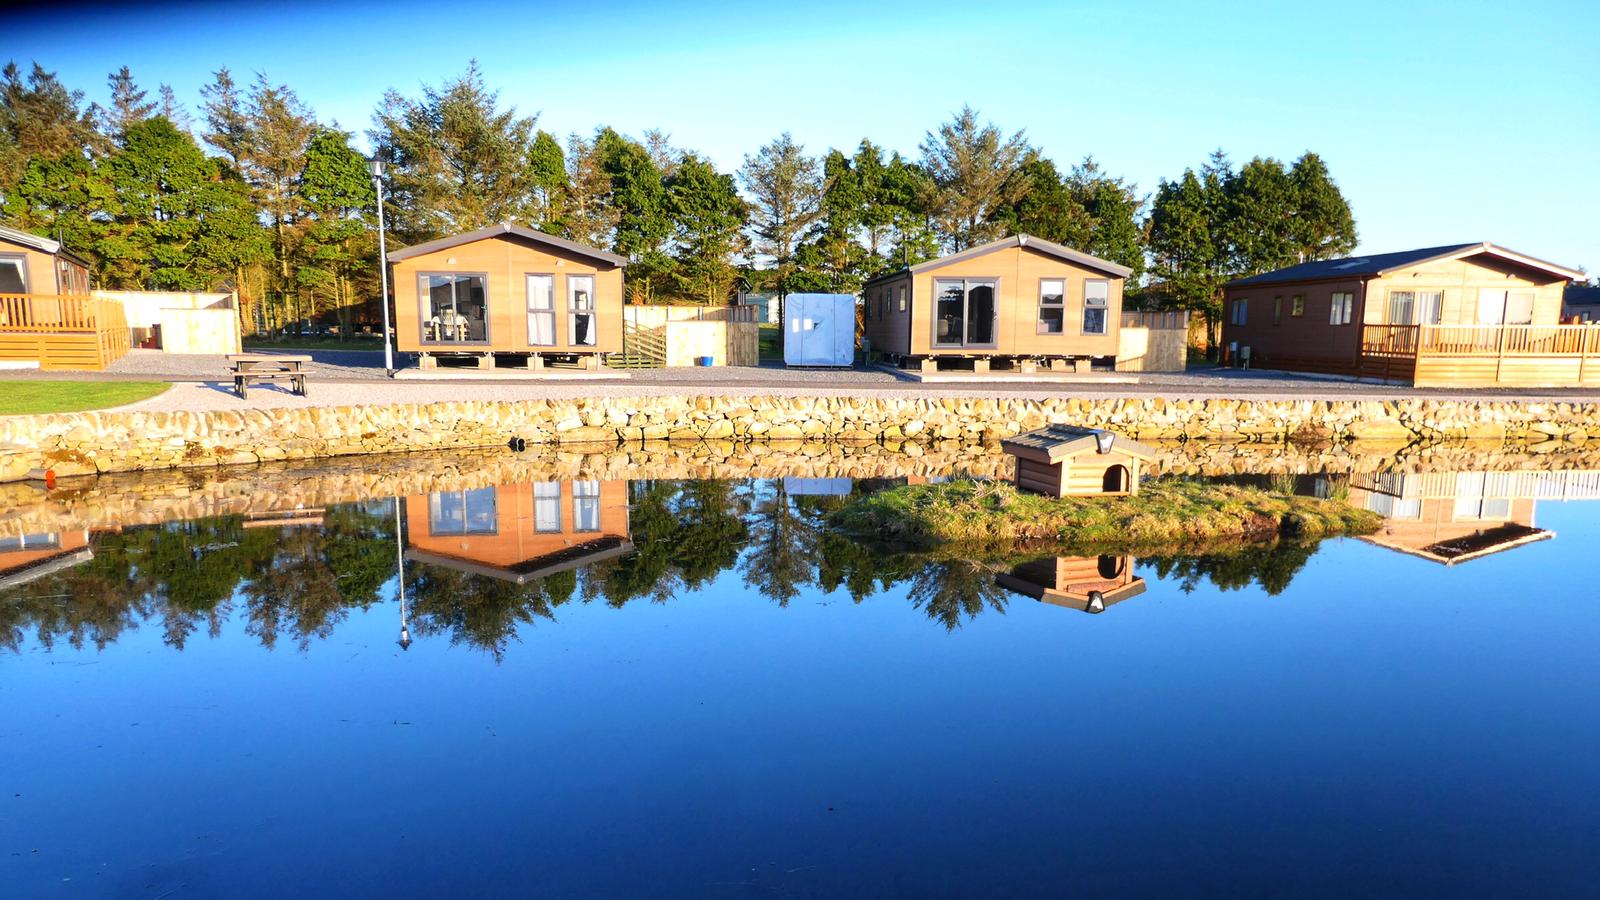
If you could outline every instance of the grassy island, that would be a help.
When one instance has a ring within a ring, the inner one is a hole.
[[[1307,541],[1334,536],[1375,532],[1381,517],[1338,500],[1325,500],[1247,487],[1177,479],[1155,479],[1142,485],[1138,496],[1056,498],[1022,492],[1009,483],[961,479],[939,484],[907,485],[865,496],[832,514],[832,523],[843,531],[912,546],[959,545],[965,550],[1005,554],[1012,549],[1049,547],[1097,552],[1174,549],[1280,540]]]

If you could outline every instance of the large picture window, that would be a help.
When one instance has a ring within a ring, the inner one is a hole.
[[[1532,324],[1535,295],[1533,291],[1525,290],[1490,289],[1479,289],[1477,320],[1479,324],[1527,325]]]
[[[429,494],[429,516],[430,534],[437,535],[496,534],[497,520],[496,492],[494,486],[470,490],[446,492],[437,492]]]
[[[1037,334],[1063,334],[1065,326],[1065,281],[1061,279],[1041,279],[1039,285],[1039,306]]]
[[[530,274],[526,278],[528,329],[528,342],[531,347],[554,346],[556,342],[555,330],[556,326],[554,292],[554,279],[552,275]]]
[[[597,341],[597,331],[596,304],[594,290],[595,280],[593,276],[568,276],[569,337],[571,346],[594,346]]]
[[[1245,325],[1247,321],[1248,303],[1248,298],[1235,298],[1232,302],[1230,313],[1230,324],[1235,325]]]
[[[419,278],[419,293],[422,303],[422,342],[426,344],[453,343],[487,343],[489,339],[487,313],[486,276],[481,274],[420,273]]]
[[[1085,292],[1083,318],[1083,334],[1088,335],[1105,335],[1107,331],[1107,324],[1109,300],[1109,281],[1101,279],[1085,280]]]
[[[941,347],[958,347],[962,346],[991,347],[995,345],[995,327],[997,282],[993,279],[940,279],[935,281],[935,312],[933,345]]]

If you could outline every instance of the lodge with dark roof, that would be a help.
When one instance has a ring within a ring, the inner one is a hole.
[[[1472,243],[1306,263],[1229,282],[1225,287],[1223,340],[1233,359],[1257,368],[1307,372],[1431,386],[1563,386],[1600,383],[1600,327],[1561,324],[1563,289],[1583,273],[1488,243]]]

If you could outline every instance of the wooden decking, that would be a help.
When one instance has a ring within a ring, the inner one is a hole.
[[[1358,376],[1411,383],[1420,387],[1547,387],[1600,386],[1600,325],[1470,325],[1365,325],[1363,333]]]
[[[37,361],[41,370],[101,370],[127,353],[130,345],[130,334],[121,302],[80,295],[0,294],[0,360]]]

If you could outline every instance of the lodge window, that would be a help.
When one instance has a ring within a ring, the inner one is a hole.
[[[58,549],[60,545],[60,533],[35,533],[0,539],[0,552],[8,552],[24,550],[35,550]]]
[[[429,517],[430,533],[434,535],[452,535],[493,534],[497,532],[496,492],[494,486],[476,489],[448,492],[437,492],[429,494]]]
[[[1283,296],[1275,296],[1273,306],[1273,325],[1277,325],[1281,324],[1283,300]]]
[[[561,500],[561,484],[557,482],[537,482],[532,484],[533,492],[535,530],[540,533],[556,533],[562,531]]]
[[[26,258],[21,256],[0,256],[0,293],[19,294],[28,293],[27,280]]]
[[[1352,319],[1354,294],[1349,292],[1333,292],[1331,296],[1330,315],[1329,324],[1334,325],[1342,325],[1349,324]]]
[[[554,346],[556,342],[554,331],[556,323],[554,300],[554,276],[546,274],[527,274],[526,280],[528,327],[528,341],[530,346]]]
[[[1247,320],[1248,298],[1237,298],[1232,301],[1232,305],[1230,313],[1230,324],[1240,326],[1245,325]]]
[[[935,305],[933,345],[939,347],[981,346],[990,347],[995,346],[995,330],[997,279],[939,279],[934,282]]]
[[[569,334],[571,346],[595,346],[597,339],[597,322],[595,313],[594,276],[567,276],[569,295]]]
[[[573,482],[574,530],[578,532],[597,532],[601,529],[600,518],[600,482],[595,480]]]
[[[1305,306],[1305,300],[1304,295],[1293,295],[1291,299],[1290,317],[1303,317]]]
[[[898,304],[897,311],[903,313],[907,311],[907,289],[904,285],[897,289]]]
[[[1103,335],[1107,333],[1107,322],[1109,298],[1109,281],[1102,279],[1085,280],[1084,288],[1083,333],[1087,335]]]
[[[1039,283],[1039,304],[1037,334],[1060,334],[1064,332],[1065,314],[1064,296],[1065,292],[1065,281],[1061,279],[1041,279]]]
[[[467,343],[484,344],[489,342],[486,290],[486,274],[419,273],[419,292],[422,302],[422,344]]]
[[[1389,291],[1388,325],[1407,325],[1440,324],[1443,293],[1439,291]]]
[[[1478,324],[1532,325],[1535,295],[1532,290],[1480,289],[1478,297]]]

